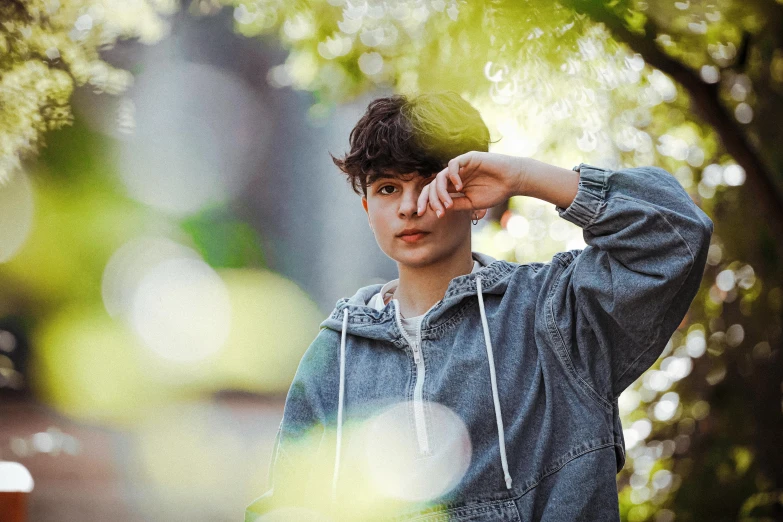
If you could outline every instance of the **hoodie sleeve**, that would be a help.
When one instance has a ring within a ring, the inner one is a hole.
[[[615,171],[582,163],[579,167],[580,177],[576,199],[566,208],[555,206],[559,216],[579,226],[587,246],[583,249],[559,253],[560,267],[549,290],[546,318],[549,336],[566,368],[588,391],[609,406],[620,394],[655,362],[685,315],[701,283],[714,223],[695,203],[673,176],[664,169],[654,166],[627,168]]]
[[[328,349],[325,330],[322,328],[301,359],[293,380],[286,397],[283,416],[275,438],[271,461],[268,470],[267,491],[248,505],[245,511],[245,522],[253,522],[266,513],[285,506],[296,506],[306,503],[306,494],[310,487],[313,472],[319,460],[316,456],[320,451],[327,420],[323,404],[322,375],[330,370],[325,366]]]

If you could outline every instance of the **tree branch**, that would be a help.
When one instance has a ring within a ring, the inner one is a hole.
[[[645,36],[640,36],[630,31],[617,16],[607,10],[602,3],[589,0],[562,0],[562,4],[588,16],[594,21],[603,23],[615,37],[643,56],[646,62],[670,76],[689,92],[694,112],[716,131],[725,149],[745,171],[747,186],[766,213],[766,223],[778,240],[778,244],[783,244],[783,198],[771,172],[745,138],[745,132],[737,123],[720,102],[718,84],[709,84],[702,81],[698,74],[664,53],[656,44],[654,39],[658,31],[653,21],[648,16],[645,26]]]

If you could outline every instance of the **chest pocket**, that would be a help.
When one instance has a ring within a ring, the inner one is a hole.
[[[444,511],[422,515],[415,515],[409,518],[403,519],[407,522],[522,522],[516,505],[513,500],[504,500],[502,501],[490,501],[478,504],[467,506],[457,507]]]

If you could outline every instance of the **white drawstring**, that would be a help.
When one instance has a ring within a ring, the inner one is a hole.
[[[512,479],[509,473],[505,448],[504,431],[498,394],[491,341],[484,307],[481,283],[481,276],[476,276],[477,292],[487,353],[490,370],[491,383],[495,413],[498,430],[498,435],[500,450],[501,461],[506,485],[507,489],[511,489]]]
[[[338,406],[337,427],[336,452],[332,488],[332,502],[336,501],[337,482],[338,478],[341,451],[342,423],[344,399],[345,365],[345,346],[348,316],[348,310],[346,306],[344,313],[340,351],[340,374],[339,389]]]
[[[512,479],[509,473],[505,446],[504,431],[496,379],[493,353],[490,335],[484,307],[481,283],[481,276],[476,277],[477,291],[486,349],[489,363],[492,392],[497,426],[502,468],[507,489],[511,489]],[[340,374],[338,404],[336,451],[332,488],[332,500],[336,502],[336,495],[340,461],[342,436],[342,423],[344,403],[345,371],[345,348],[348,318],[348,309],[344,308],[340,353]]]

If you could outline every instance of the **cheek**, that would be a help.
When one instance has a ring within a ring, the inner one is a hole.
[[[451,211],[453,212],[447,212],[445,216],[438,221],[442,223],[443,227],[452,229],[456,227],[464,226],[464,224],[470,221],[470,214],[465,211],[461,211],[457,212]]]
[[[389,234],[389,220],[384,217],[383,213],[379,208],[371,213],[370,221],[374,234],[379,237],[383,237]]]

